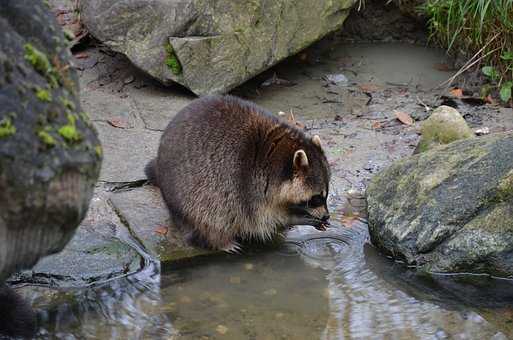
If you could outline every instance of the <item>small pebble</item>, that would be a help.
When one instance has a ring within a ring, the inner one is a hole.
[[[236,276],[232,276],[231,278],[230,276],[230,283],[235,284],[240,284],[241,282],[241,278]]]
[[[252,263],[248,263],[244,265],[245,269],[246,270],[250,271],[254,269],[254,265]]]
[[[264,295],[271,296],[273,296],[277,294],[277,290],[275,289],[271,289],[264,291]]]
[[[224,335],[227,333],[228,329],[226,326],[222,325],[218,325],[216,328],[216,330],[219,334]]]

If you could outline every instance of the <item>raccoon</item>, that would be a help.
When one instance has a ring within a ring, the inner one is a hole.
[[[253,103],[231,96],[210,96],[197,99],[181,110],[171,121],[162,135],[157,157],[146,166],[146,173],[151,183],[159,187],[175,224],[188,232],[188,239],[194,246],[231,252],[240,250],[239,241],[255,239],[263,241],[268,240],[292,225],[311,225],[323,231],[328,224],[329,214],[326,202],[329,190],[330,170],[318,136],[308,137],[304,132]]]

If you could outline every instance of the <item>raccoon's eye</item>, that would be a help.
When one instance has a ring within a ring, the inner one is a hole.
[[[315,208],[324,205],[325,200],[324,199],[321,195],[315,195],[308,201],[307,206]]]

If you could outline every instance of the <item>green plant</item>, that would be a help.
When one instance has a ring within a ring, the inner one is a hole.
[[[176,56],[173,48],[171,44],[167,43],[165,46],[166,56],[165,62],[168,67],[174,75],[180,75],[182,72],[182,68],[180,63]]]
[[[428,0],[421,10],[427,15],[430,32],[430,37],[449,50],[457,50],[478,55],[476,61],[485,65],[481,70],[497,87],[500,91],[501,99],[507,101],[511,99],[511,82],[513,78],[513,0]]]

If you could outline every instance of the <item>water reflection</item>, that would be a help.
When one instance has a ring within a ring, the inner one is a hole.
[[[512,306],[513,288],[512,282],[478,278],[458,277],[428,277],[419,275],[401,265],[388,260],[376,252],[374,248],[368,243],[365,225],[355,225],[350,229],[345,229],[347,247],[340,247],[340,241],[323,241],[324,247],[312,243],[318,243],[314,235],[303,235],[306,245],[300,251],[305,261],[311,265],[327,270],[330,311],[328,320],[321,336],[322,339],[385,338],[395,339],[472,338],[504,338],[512,335],[509,328],[500,326],[508,323],[501,314],[503,310],[489,308]],[[489,321],[499,316],[502,322]],[[330,255],[326,256],[326,248],[331,249]],[[324,248],[320,253],[316,250],[320,248]],[[486,320],[481,314],[488,315]]]
[[[512,325],[513,282],[478,278],[440,276],[432,277],[422,276],[382,256],[369,244],[366,226],[358,221],[350,228],[339,226],[326,232],[319,232],[309,227],[298,228],[290,234],[287,243],[274,250],[254,250],[240,256],[223,255],[196,260],[160,270],[157,265],[149,266],[136,275],[81,290],[53,291],[28,287],[21,289],[38,309],[41,330],[38,338],[87,339],[291,339],[426,339],[441,338],[471,339],[492,338],[497,339],[513,336]]]
[[[161,310],[162,302],[160,296],[160,275],[158,266],[154,263],[135,275],[83,289],[53,290],[41,287],[24,287],[18,290],[36,308],[40,330],[37,339],[57,338],[62,339],[168,339],[177,333],[167,317]]]

